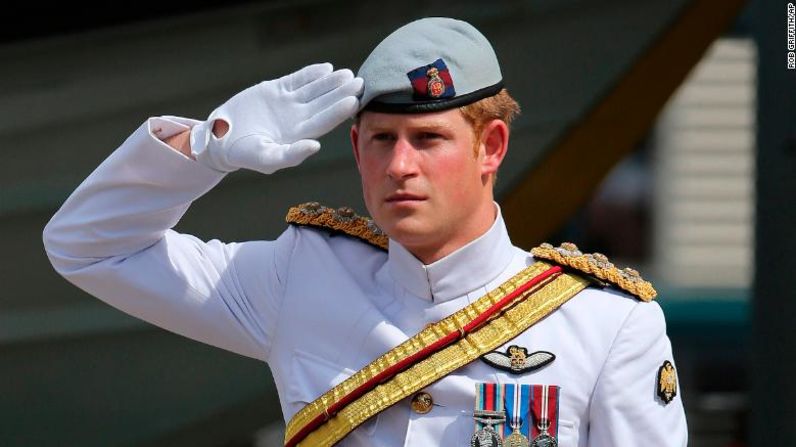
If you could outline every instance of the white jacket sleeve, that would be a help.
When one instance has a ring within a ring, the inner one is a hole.
[[[196,122],[174,118],[151,118],[138,129],[87,178],[66,201],[44,229],[44,242],[48,257],[57,272],[82,289],[122,311],[176,333],[250,357],[267,360],[273,324],[280,305],[282,268],[288,264],[279,260],[290,255],[292,230],[288,230],[278,240],[227,244],[214,240],[206,243],[195,237],[171,230],[193,201],[208,191],[222,179],[222,174],[184,156],[155,137],[155,131],[162,137],[177,133]]]
[[[682,447],[687,446],[687,426],[679,386],[675,398],[667,404],[657,396],[658,372],[666,360],[674,364],[670,342],[666,334],[664,315],[659,305],[654,303],[637,303],[626,319],[615,339],[594,391],[590,409],[589,447],[631,446]]]

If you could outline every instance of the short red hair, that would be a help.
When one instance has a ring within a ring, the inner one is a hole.
[[[495,119],[503,120],[509,128],[514,119],[520,114],[520,106],[510,95],[504,87],[498,94],[480,100],[462,107],[459,109],[464,117],[472,127],[473,129],[477,145],[486,124]]]

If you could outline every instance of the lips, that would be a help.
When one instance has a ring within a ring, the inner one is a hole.
[[[388,196],[385,200],[387,203],[404,202],[421,201],[426,199],[426,197],[420,195],[409,193],[400,192],[398,193],[394,193]]]

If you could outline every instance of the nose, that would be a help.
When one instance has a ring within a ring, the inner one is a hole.
[[[395,180],[400,180],[412,177],[417,175],[417,151],[407,140],[400,138],[396,140],[391,153],[391,158],[387,166],[387,175]]]

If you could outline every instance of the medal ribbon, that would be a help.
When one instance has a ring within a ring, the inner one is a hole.
[[[518,431],[526,437],[530,437],[530,426],[531,422],[529,416],[530,405],[532,397],[531,389],[531,385],[525,384],[505,384],[505,401],[508,421],[504,429],[504,437],[508,436],[514,431],[514,427],[517,427]]]
[[[475,408],[477,414],[479,410],[493,412],[498,412],[503,411],[504,393],[504,385],[493,383],[476,383],[476,403]],[[500,436],[503,432],[505,423],[491,425]],[[476,420],[476,431],[484,428],[488,425]]]
[[[559,395],[560,387],[553,385],[533,385],[531,396],[531,407],[533,410],[533,426],[530,427],[532,438],[533,439],[545,432],[541,429],[547,424],[547,434],[557,439],[558,437],[558,427]]]

